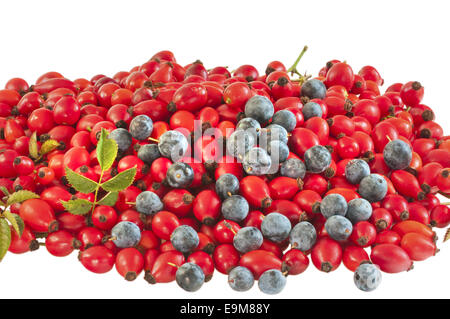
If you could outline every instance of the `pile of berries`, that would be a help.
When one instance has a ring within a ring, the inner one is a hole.
[[[444,228],[450,224],[450,209],[436,195],[450,196],[450,138],[435,121],[432,109],[422,103],[424,89],[419,82],[395,83],[380,93],[384,80],[373,66],[365,66],[356,75],[349,64],[336,60],[328,61],[315,78],[299,73],[296,67],[306,48],[289,70],[279,61],[270,62],[262,75],[253,65],[243,65],[231,72],[225,67],[206,68],[199,60],[182,67],[170,51],[157,52],[148,62],[110,77],[100,74],[88,79],[68,80],[55,71],[40,76],[32,86],[19,77],[9,80],[0,95],[0,261],[8,251],[19,254],[44,246],[53,256],[67,256],[77,248],[79,261],[87,270],[103,274],[114,268],[127,280],[134,280],[141,274],[151,284],[175,281],[186,291],[196,291],[217,272],[228,275],[229,286],[236,291],[248,291],[257,279],[261,291],[268,294],[278,294],[286,285],[286,277],[302,274],[311,262],[319,271],[332,272],[342,264],[353,272],[356,286],[363,291],[371,291],[380,284],[381,272],[396,273],[411,270],[414,261],[426,260],[437,252],[435,227]]]

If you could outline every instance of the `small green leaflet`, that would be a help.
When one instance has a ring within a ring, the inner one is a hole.
[[[40,156],[42,156],[56,149],[60,144],[55,140],[50,140],[52,139],[45,141],[42,145],[39,152]]]
[[[20,216],[16,214],[14,214],[9,211],[4,211],[3,214],[5,217],[10,223],[17,234],[21,237],[23,232],[24,227],[24,223]]]
[[[79,174],[67,167],[66,166],[65,170],[68,181],[76,190],[82,193],[87,194],[91,193],[95,191],[98,185],[97,183]]]
[[[109,192],[99,201],[96,203],[99,205],[114,206],[116,203],[118,199],[118,192]]]
[[[22,190],[15,192],[10,195],[7,201],[7,206],[9,206],[16,203],[20,203],[25,201],[29,199],[32,199],[39,198],[39,195],[27,190]]]
[[[39,156],[37,140],[37,136],[35,131],[31,136],[29,142],[29,153],[32,158],[37,159]]]
[[[0,218],[0,262],[1,262],[7,252],[11,242],[11,231],[8,223],[5,218]]]
[[[108,133],[105,129],[102,129],[100,138],[98,142],[96,150],[97,156],[98,161],[102,171],[106,171],[110,169],[114,162],[118,152],[118,147],[117,143],[113,140],[107,137]]]
[[[93,203],[87,200],[83,199],[74,199],[76,200],[62,201],[61,202],[65,209],[72,214],[77,215],[86,215],[92,208]]]
[[[117,192],[122,190],[130,186],[133,182],[137,171],[135,167],[133,167],[122,172],[107,181],[102,184],[101,185],[102,188],[107,191],[112,192]]]
[[[12,212],[12,214],[16,220],[17,223],[19,228],[19,232],[20,236],[22,236],[25,226],[25,224],[23,220],[18,214],[13,214]]]
[[[10,194],[8,190],[5,186],[0,186],[0,190],[3,192],[4,196],[6,196]]]

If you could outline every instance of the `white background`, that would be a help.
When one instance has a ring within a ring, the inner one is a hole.
[[[144,63],[157,51],[165,49],[172,50],[182,65],[201,59],[207,68],[225,64],[232,69],[243,64],[254,64],[262,73],[270,60],[281,60],[288,66],[306,43],[310,48],[298,68],[316,75],[325,62],[335,58],[348,61],[356,72],[363,66],[369,64],[378,68],[387,84],[417,80],[426,87],[425,102],[433,108],[437,116],[437,121],[449,132],[448,76],[450,71],[448,32],[450,28],[448,13],[450,8],[447,1],[226,1],[9,1],[1,0],[0,5],[0,87],[10,78],[18,75],[31,83],[41,74],[48,71],[58,71],[70,79],[92,76],[101,73],[111,76],[116,72]],[[185,293],[173,283],[150,286],[141,277],[130,283],[121,278],[114,269],[109,274],[97,275],[86,271],[78,261],[75,253],[65,258],[53,257],[42,247],[39,251],[23,255],[8,254],[0,265],[0,298],[32,297],[87,298],[265,298],[255,286],[249,293],[236,293],[228,287],[224,276],[218,274],[196,294]],[[432,298],[449,297],[450,278],[449,274],[450,242],[446,245],[439,241],[441,253],[425,262],[416,262],[414,271],[395,275],[383,274],[383,283],[374,293],[363,293],[354,287],[352,275],[343,265],[335,272],[328,274],[318,272],[312,264],[304,274],[289,278],[285,291],[273,298]]]

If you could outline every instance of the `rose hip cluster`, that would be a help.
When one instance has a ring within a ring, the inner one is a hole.
[[[444,228],[450,224],[450,211],[435,195],[450,193],[450,139],[435,121],[432,109],[421,103],[425,90],[419,82],[395,83],[380,93],[384,80],[373,66],[365,66],[356,75],[349,64],[335,60],[326,63],[316,78],[299,75],[295,65],[288,69],[279,61],[269,63],[263,75],[252,65],[244,65],[231,72],[225,67],[206,68],[200,61],[181,66],[170,51],[160,51],[144,64],[110,77],[99,74],[90,79],[68,80],[55,71],[44,74],[31,87],[24,79],[12,78],[0,92],[0,185],[3,196],[22,190],[34,192],[38,196],[10,206],[11,213],[19,215],[24,222],[22,236],[11,231],[10,253],[23,253],[39,248],[39,238],[53,256],[66,256],[78,248],[80,264],[94,273],[106,273],[114,267],[126,280],[134,280],[141,272],[151,284],[176,281],[186,291],[196,291],[217,271],[228,276],[229,287],[237,291],[248,291],[257,279],[261,292],[275,295],[284,288],[287,276],[304,273],[311,261],[319,271],[332,272],[342,263],[353,273],[356,286],[365,292],[375,289],[381,281],[381,272],[394,273],[411,270],[414,261],[424,260],[436,254],[436,235],[432,227]],[[105,182],[131,168],[137,168],[133,184],[118,192],[116,199],[108,204],[97,201],[97,191],[85,194],[68,183],[67,168],[89,180]],[[110,169],[103,172],[96,148],[103,131],[117,144],[118,154]],[[88,214],[69,212],[62,203],[81,198],[95,204]],[[42,150],[47,141],[55,141],[56,148],[32,157],[34,143]]]

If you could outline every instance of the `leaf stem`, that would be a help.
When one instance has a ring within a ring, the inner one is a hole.
[[[102,169],[99,179],[99,183],[98,181],[94,196],[94,200],[92,205],[92,209],[91,213],[93,213],[94,210],[97,203],[97,199],[98,193],[102,180],[104,172]]]
[[[302,75],[297,71],[297,66],[303,56],[307,50],[308,48],[308,46],[304,46],[304,47],[300,54],[297,58],[293,65],[285,72],[290,73],[294,73],[300,76]]]

